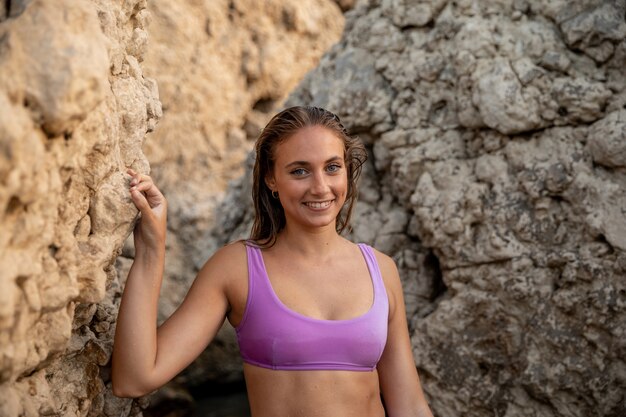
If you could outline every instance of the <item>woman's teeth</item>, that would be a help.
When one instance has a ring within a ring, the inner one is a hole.
[[[323,202],[306,202],[305,204],[310,207],[316,209],[326,208],[326,207],[330,206],[330,205],[332,201],[327,201]]]

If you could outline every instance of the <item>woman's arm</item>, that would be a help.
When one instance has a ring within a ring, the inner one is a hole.
[[[387,344],[377,367],[379,375],[379,380],[387,414],[390,417],[432,417],[432,413],[425,398],[414,362],[406,318],[405,306],[402,287],[397,268],[394,261],[389,257],[379,252],[376,252],[377,257],[386,287],[390,306]]]
[[[134,262],[130,270],[122,298],[116,326],[112,363],[112,381],[114,395],[124,397],[137,397],[148,393],[166,383],[194,360],[211,341],[223,323],[228,307],[225,285],[230,274],[237,273],[243,249],[230,247],[218,251],[202,268],[180,307],[157,330],[157,303],[163,274],[165,251],[166,201],[149,177],[129,171],[135,179],[131,193],[134,202],[141,212],[141,219],[134,232],[136,253]],[[235,263],[232,258],[240,258]]]

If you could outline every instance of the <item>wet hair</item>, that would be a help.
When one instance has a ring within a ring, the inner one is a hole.
[[[338,116],[331,112],[320,107],[300,106],[294,106],[281,111],[272,118],[261,132],[255,144],[256,156],[253,174],[253,184],[252,195],[254,203],[255,215],[250,237],[251,242],[260,247],[267,248],[274,245],[278,234],[285,226],[286,220],[283,208],[278,198],[272,197],[272,191],[267,185],[265,181],[269,174],[273,173],[275,161],[275,152],[278,145],[305,127],[320,126],[329,130],[342,140],[344,147],[344,156],[348,182],[348,187],[345,202],[336,219],[336,231],[341,234],[346,229],[350,230],[350,220],[353,208],[358,195],[357,182],[361,172],[361,167],[368,157],[364,146],[359,138],[350,135],[342,124]]]

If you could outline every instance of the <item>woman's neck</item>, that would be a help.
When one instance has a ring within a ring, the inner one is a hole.
[[[282,249],[289,249],[290,252],[300,254],[304,256],[325,256],[339,247],[346,240],[338,234],[334,226],[321,229],[310,230],[304,230],[297,228],[291,228],[287,226],[278,234],[276,245]]]

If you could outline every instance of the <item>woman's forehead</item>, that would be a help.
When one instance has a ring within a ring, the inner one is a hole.
[[[282,156],[292,156],[296,154],[304,156],[309,155],[325,153],[338,153],[343,156],[344,146],[343,140],[332,130],[321,126],[308,126],[300,129],[279,143],[274,150],[274,156],[276,160]]]

